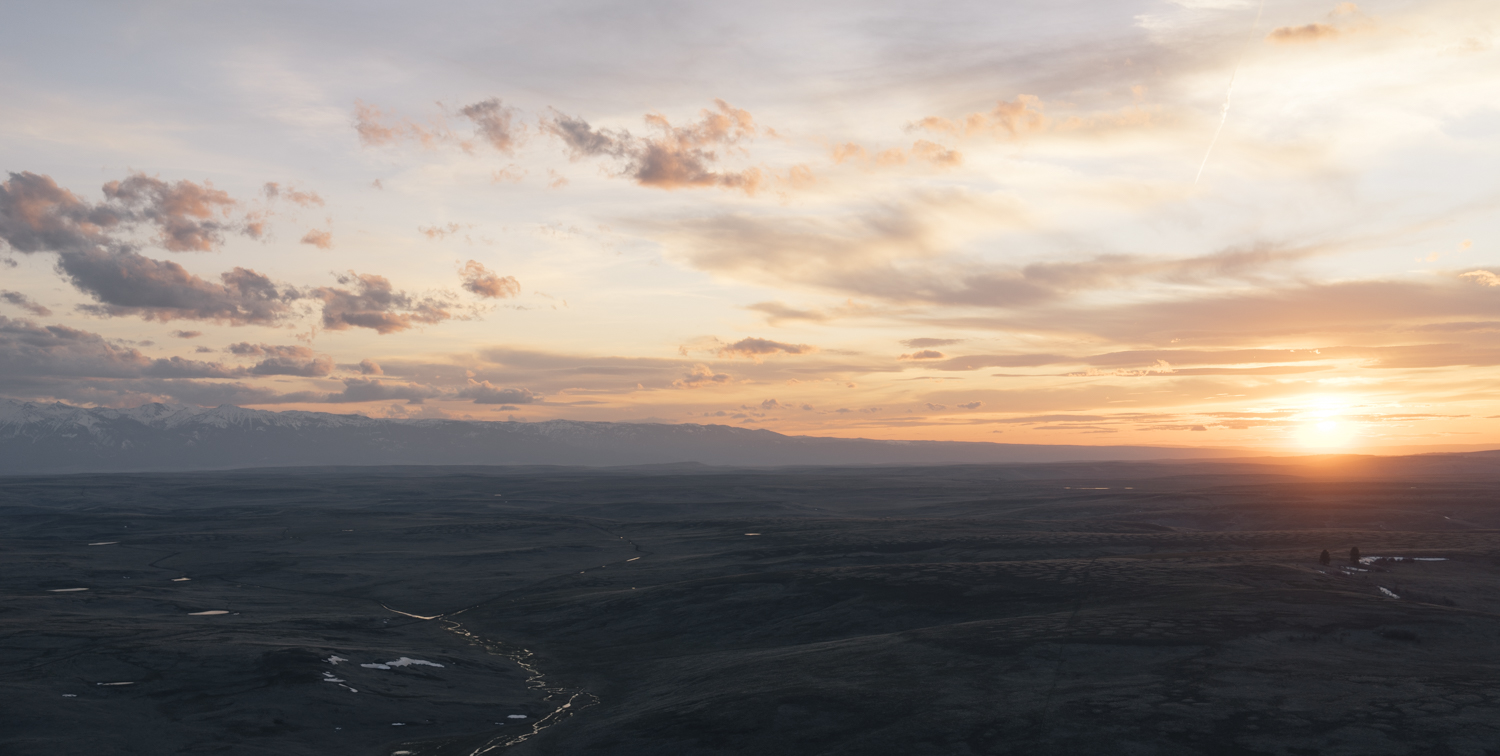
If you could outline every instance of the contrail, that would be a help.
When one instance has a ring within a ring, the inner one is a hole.
[[[1195,186],[1199,181],[1209,158],[1227,120],[1227,116],[1230,110],[1233,87],[1240,67],[1248,50],[1264,10],[1265,0],[1261,0],[1255,20],[1248,33],[1239,59],[1232,73],[1226,93],[1226,97],[1221,112],[1221,120],[1206,151],[1196,175],[1194,182]]]

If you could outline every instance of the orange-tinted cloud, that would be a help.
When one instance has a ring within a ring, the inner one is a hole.
[[[836,164],[851,163],[871,165],[884,168],[902,166],[913,160],[925,162],[940,168],[956,167],[962,163],[963,157],[961,153],[928,140],[916,140],[909,149],[897,147],[885,149],[872,155],[865,147],[851,142],[835,145],[832,151],[832,158]]]
[[[467,227],[457,223],[450,223],[444,226],[437,226],[423,227],[419,226],[417,230],[430,240],[439,241],[451,235],[458,233]]]
[[[216,216],[224,217],[239,204],[224,191],[214,189],[210,183],[199,184],[184,180],[168,182],[141,174],[135,174],[121,181],[113,181],[103,185],[104,194],[129,210],[136,219],[152,223],[160,229],[160,245],[171,251],[208,251],[221,244],[225,230],[243,230],[243,227],[212,219]]]
[[[1342,34],[1339,29],[1331,25],[1319,23],[1311,23],[1306,25],[1277,27],[1266,35],[1267,41],[1280,44],[1312,43],[1336,38]]]
[[[989,111],[975,113],[956,119],[932,116],[923,118],[910,126],[915,129],[958,138],[988,137],[1000,140],[1014,141],[1046,134],[1086,134],[1111,130],[1139,128],[1152,125],[1152,111],[1137,103],[1117,111],[1108,111],[1056,117],[1047,115],[1045,104],[1035,95],[1021,94],[1008,101],[1000,101]],[[1132,87],[1131,91],[1138,101],[1144,94],[1144,88]],[[943,155],[927,148],[932,156]],[[956,164],[958,155],[954,153],[951,163]]]
[[[584,120],[556,113],[541,123],[543,130],[558,137],[569,147],[574,159],[600,156],[622,158],[628,162],[622,172],[643,186],[665,189],[712,187],[731,188],[754,194],[763,187],[767,177],[760,168],[749,168],[738,171],[715,170],[713,166],[721,160],[720,152],[754,138],[759,131],[749,111],[732,107],[722,100],[715,100],[715,109],[703,109],[698,121],[677,127],[661,114],[648,114],[644,119],[654,134],[640,138],[622,130],[594,129]]]
[[[500,276],[475,260],[469,260],[461,270],[462,288],[483,298],[507,298],[517,296],[520,292],[519,282],[512,276]]]
[[[425,125],[382,110],[378,107],[362,101],[355,101],[354,126],[361,145],[368,147],[390,145],[405,140],[412,140],[429,149],[444,145],[456,146],[466,151],[471,151],[475,140],[485,142],[501,153],[512,154],[525,130],[513,124],[515,109],[504,106],[498,98],[490,98],[458,109],[457,115],[472,122],[476,128],[472,135],[461,136],[448,127],[445,116],[439,115]]]
[[[862,146],[852,142],[834,145],[832,149],[832,158],[835,163],[854,162],[863,162],[869,159],[867,149]]]
[[[1486,270],[1476,270],[1461,274],[1461,277],[1469,279],[1483,286],[1500,287],[1500,276],[1493,272]]]
[[[1026,135],[1043,131],[1048,128],[1050,121],[1043,111],[1045,106],[1036,95],[1020,94],[1010,101],[1000,101],[988,112],[971,114],[957,121],[939,117],[928,117],[916,122],[916,128],[936,133],[946,133],[958,136],[993,135],[998,137],[1019,138]]]
[[[329,249],[333,247],[332,235],[329,231],[317,229],[311,229],[301,238],[300,243],[314,246],[321,249]]]
[[[954,167],[962,163],[962,154],[927,140],[918,140],[912,146],[911,153],[914,158],[921,159],[941,167]]]
[[[263,187],[263,194],[270,200],[284,199],[305,208],[318,207],[324,206],[325,202],[316,192],[311,191],[305,192],[292,188],[283,187],[277,182],[266,182]]]
[[[1265,38],[1268,42],[1279,44],[1293,44],[1316,43],[1335,39],[1363,29],[1370,29],[1374,22],[1367,18],[1362,23],[1356,19],[1352,24],[1342,17],[1359,15],[1359,8],[1354,2],[1344,2],[1338,4],[1328,15],[1329,19],[1341,24],[1315,23],[1277,27],[1267,34]]]
[[[461,108],[459,113],[475,123],[477,134],[499,152],[507,154],[513,153],[518,141],[519,131],[513,124],[514,109],[504,106],[499,98],[491,98]]]

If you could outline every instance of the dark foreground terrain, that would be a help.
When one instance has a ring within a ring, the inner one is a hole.
[[[143,754],[887,754],[1500,754],[1500,453],[1407,458],[732,471],[693,467],[613,470],[546,468],[386,468],[0,478],[0,754]],[[1351,545],[1368,557],[1400,557],[1349,565]]]

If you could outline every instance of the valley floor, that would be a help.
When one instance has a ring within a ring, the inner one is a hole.
[[[1494,464],[1301,465],[1283,461],[788,469],[369,468],[0,478],[0,752],[22,756],[73,754],[844,754],[1500,754],[1500,508]]]

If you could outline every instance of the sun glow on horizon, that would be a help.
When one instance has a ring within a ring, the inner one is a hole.
[[[1300,446],[1313,449],[1339,449],[1351,446],[1358,436],[1358,426],[1348,415],[1354,404],[1345,397],[1320,397],[1313,400],[1293,418],[1296,423],[1295,437]]]

